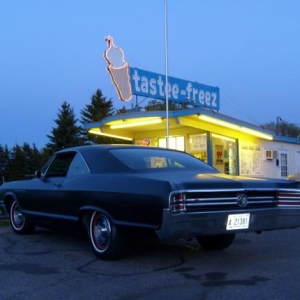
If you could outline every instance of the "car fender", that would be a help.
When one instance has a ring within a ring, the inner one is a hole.
[[[79,219],[87,228],[89,220],[93,212],[97,211],[104,214],[109,218],[111,219],[113,223],[117,223],[116,220],[113,219],[110,213],[107,212],[107,211],[100,208],[96,206],[84,206],[80,208],[79,215]]]
[[[7,192],[6,194],[5,192],[4,198],[3,196],[5,208],[8,214],[9,212],[10,206],[10,202],[14,200],[15,201],[17,202],[20,207],[21,209],[21,207],[18,200],[17,195],[16,197],[15,193],[11,192]]]

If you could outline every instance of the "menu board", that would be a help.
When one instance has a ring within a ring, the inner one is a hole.
[[[190,152],[192,153],[194,152],[207,151],[207,138],[206,134],[199,134],[195,135],[191,135],[189,136],[190,144]]]
[[[206,133],[202,133],[204,134],[200,134],[190,135],[189,138],[190,150],[189,152],[198,158],[205,162],[207,162],[207,137]]]
[[[240,174],[243,175],[255,176],[256,175],[262,175],[262,151],[261,146],[257,144],[247,143],[242,143],[240,147]]]

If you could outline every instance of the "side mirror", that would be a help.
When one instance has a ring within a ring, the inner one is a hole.
[[[40,169],[39,171],[38,169],[35,173],[35,177],[37,178],[41,178],[42,176]]]

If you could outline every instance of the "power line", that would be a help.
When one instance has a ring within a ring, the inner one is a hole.
[[[241,114],[247,117],[252,122],[257,125],[261,125],[262,124],[251,115],[247,113],[245,113],[246,109],[240,106],[239,103],[230,96],[222,89],[222,94],[225,94],[227,98],[229,98],[236,106],[237,107],[233,106],[230,102],[227,102],[231,107],[235,109]],[[226,99],[225,100],[226,102]]]

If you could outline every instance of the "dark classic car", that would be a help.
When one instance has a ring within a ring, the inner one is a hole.
[[[288,180],[299,181],[300,181],[300,173],[294,173],[296,174],[291,174],[288,176]]]
[[[127,145],[94,145],[65,149],[54,154],[33,179],[4,183],[0,189],[0,205],[5,208],[9,215],[12,228],[17,234],[27,234],[32,232],[36,226],[78,231],[82,230],[87,231],[92,249],[99,258],[106,260],[115,259],[122,256],[131,238],[152,237],[162,240],[194,237],[204,249],[224,249],[231,245],[236,233],[255,232],[259,233],[268,230],[295,228],[300,226],[300,183],[295,181],[230,176],[223,174],[194,157],[184,152],[159,148]]]

